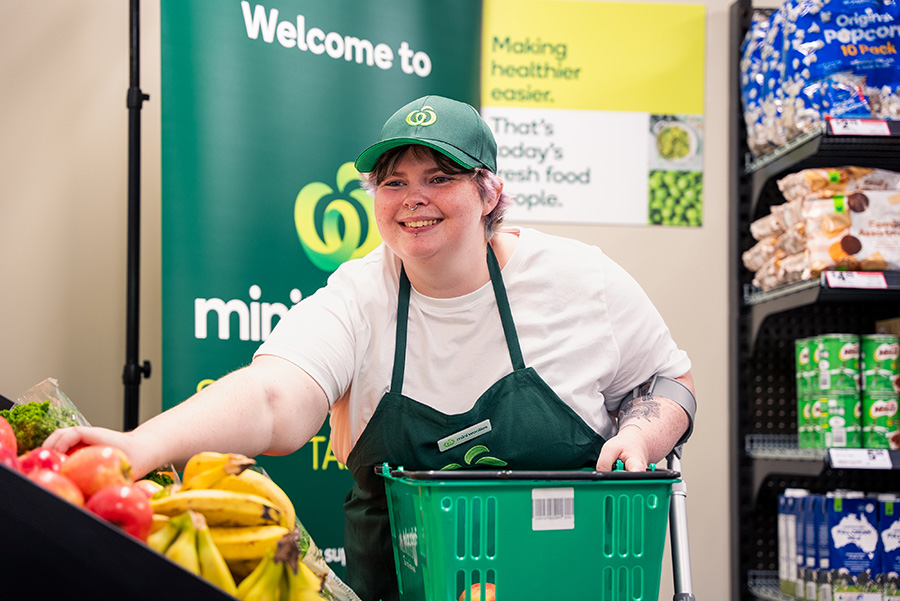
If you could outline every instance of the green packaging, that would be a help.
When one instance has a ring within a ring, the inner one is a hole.
[[[892,449],[891,438],[898,436],[898,396],[891,393],[881,393],[865,391],[862,395],[862,443],[864,448],[885,449]],[[892,448],[897,448],[896,441]]]
[[[795,364],[796,386],[797,400],[801,399],[813,393],[817,384],[817,379],[816,374],[817,368],[814,358],[816,354],[816,348],[817,342],[815,337],[807,337],[795,340]]]
[[[900,340],[897,335],[881,334],[873,334],[860,337],[860,364],[862,389],[866,391],[885,393],[896,393],[895,383],[898,377],[898,358],[900,358]]]
[[[842,333],[822,334],[818,339],[818,389],[823,392],[836,393],[858,392],[860,375],[859,361],[860,353],[860,339],[858,335]]]
[[[827,396],[827,424],[825,430],[825,447],[830,448],[862,448],[862,407],[861,398],[858,393],[832,393]]]
[[[825,434],[828,429],[828,397],[818,396],[811,396],[808,403],[809,413],[809,423],[808,421],[806,440],[807,448],[818,449],[826,448],[826,436]]]

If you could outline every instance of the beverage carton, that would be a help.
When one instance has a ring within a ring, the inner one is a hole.
[[[877,499],[851,493],[837,492],[834,497],[826,499],[826,507],[829,536],[829,554],[831,598],[835,601],[881,601],[881,590],[874,578],[881,570],[881,563],[879,539],[878,504]]]
[[[884,601],[900,601],[900,497],[893,495],[879,496],[879,523],[882,557],[881,577],[883,597]]]

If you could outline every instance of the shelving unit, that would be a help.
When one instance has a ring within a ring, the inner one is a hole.
[[[752,274],[743,265],[741,255],[754,244],[748,225],[769,212],[770,206],[784,202],[776,181],[789,173],[813,167],[861,166],[897,170],[900,165],[900,123],[888,123],[889,133],[881,136],[841,135],[829,123],[792,141],[769,156],[753,157],[748,153],[740,97],[739,69],[740,47],[754,11],[751,0],[737,0],[731,7],[731,65],[730,124],[731,272],[729,296],[732,317],[729,332],[731,337],[730,396],[732,405],[730,466],[731,483],[732,600],[793,601],[779,590],[777,579],[777,497],[787,488],[806,488],[817,493],[844,487],[873,492],[900,490],[900,456],[890,451],[891,468],[881,469],[839,468],[832,464],[829,451],[797,448],[794,339],[830,332],[873,333],[876,321],[900,316],[900,272],[886,272],[884,289],[846,288],[824,276],[763,293],[752,286]]]

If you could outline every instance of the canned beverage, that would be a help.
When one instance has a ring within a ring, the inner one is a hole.
[[[830,448],[862,448],[862,407],[861,398],[858,393],[835,393],[827,396],[827,425],[825,431],[825,447]]]
[[[804,448],[820,449],[826,447],[826,438],[825,434],[828,429],[828,401],[827,397],[817,396],[810,396],[808,403],[809,419],[807,427],[806,443],[808,446]]]
[[[814,337],[795,339],[795,367],[797,398],[799,400],[815,391],[813,387],[814,382],[813,378],[816,368],[814,361],[816,340]]]
[[[860,340],[860,365],[862,390],[874,392],[897,393],[895,386],[898,375],[898,358],[900,358],[900,338],[895,335],[883,334],[863,335]]]
[[[822,391],[839,393],[850,392],[858,392],[860,375],[859,367],[860,341],[858,334],[824,334],[818,338],[818,389]]]
[[[862,410],[863,414],[862,429],[862,442],[864,448],[878,448],[891,449],[891,438],[897,436],[898,428],[898,396],[891,393],[863,392],[862,397]],[[893,448],[897,448],[896,441]]]
[[[814,439],[813,433],[816,428],[816,425],[812,417],[813,402],[817,399],[807,394],[798,398],[797,411],[798,448],[802,449],[817,448]]]

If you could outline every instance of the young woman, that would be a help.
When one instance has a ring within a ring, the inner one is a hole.
[[[361,153],[356,166],[374,200],[375,218],[384,243],[365,257],[341,265],[323,288],[291,309],[256,353],[252,362],[128,433],[81,427],[57,431],[45,443],[62,451],[79,442],[113,444],[125,450],[139,474],[171,462],[178,466],[196,452],[207,450],[276,455],[294,452],[313,437],[330,414],[334,455],[349,467],[356,482],[345,503],[346,582],[366,601],[398,598],[383,480],[372,467],[386,462],[412,469],[463,469],[485,467],[466,463],[466,451],[476,444],[489,448],[491,465],[514,469],[563,469],[590,466],[609,471],[618,458],[634,472],[662,459],[689,435],[692,422],[693,387],[688,356],[676,346],[663,320],[636,282],[596,247],[526,229],[501,226],[507,200],[496,170],[497,148],[492,133],[473,106],[431,95],[402,107],[384,125],[380,140]]]

